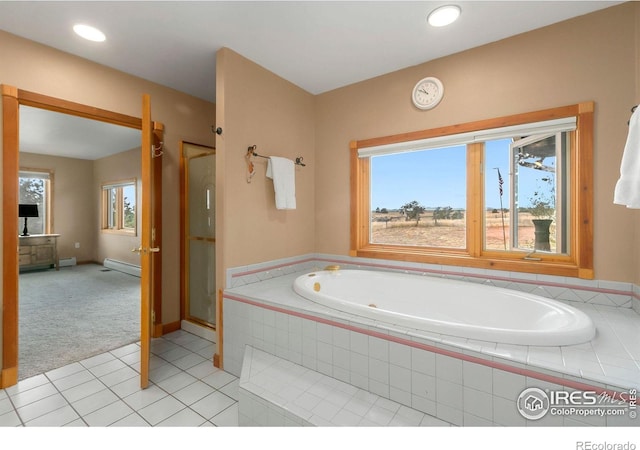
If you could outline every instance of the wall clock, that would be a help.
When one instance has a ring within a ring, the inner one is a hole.
[[[412,99],[415,106],[422,110],[428,110],[437,106],[442,99],[444,91],[443,85],[441,81],[434,77],[426,77],[418,82],[413,89],[412,94]]]

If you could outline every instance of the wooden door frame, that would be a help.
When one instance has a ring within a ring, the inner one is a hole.
[[[19,153],[19,105],[28,106],[71,115],[141,130],[142,126],[142,119],[20,89],[7,85],[0,85],[0,93],[2,97],[2,131],[3,137],[2,174],[3,204],[2,209],[3,219],[10,217],[17,217],[18,205]],[[2,335],[2,362],[0,374],[0,388],[6,388],[17,383],[18,375],[18,279],[19,272],[18,261],[18,223],[14,220],[3,220],[3,238]],[[156,314],[156,321],[160,321],[161,301],[161,283],[154,289],[153,308]],[[154,140],[162,141],[162,124],[154,123]],[[161,270],[161,257],[158,253],[154,270],[155,279],[161,280],[161,274],[155,270]],[[161,236],[161,230],[156,230],[156,236]]]

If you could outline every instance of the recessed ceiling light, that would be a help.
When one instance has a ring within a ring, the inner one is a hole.
[[[459,16],[461,12],[461,8],[456,5],[448,5],[437,8],[430,13],[428,17],[428,23],[435,27],[440,27],[448,25],[454,22]]]
[[[76,24],[73,28],[74,32],[85,39],[96,42],[102,42],[106,40],[106,37],[103,32],[94,27],[82,24]]]

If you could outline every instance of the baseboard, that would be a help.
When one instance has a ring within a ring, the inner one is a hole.
[[[170,333],[181,329],[181,325],[180,321],[176,321],[176,322],[167,323],[162,325],[162,335],[168,334]]]
[[[201,326],[189,321],[183,320],[181,322],[181,328],[184,330],[209,341],[215,343],[217,342],[215,329],[213,330],[207,327]]]

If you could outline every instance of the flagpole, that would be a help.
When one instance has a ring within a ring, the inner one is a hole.
[[[499,191],[500,203],[500,208],[502,220],[502,224],[503,238],[504,249],[507,250],[507,249],[505,222],[503,204],[502,200],[503,192],[502,183],[503,185],[503,180],[501,176],[499,168],[493,168],[497,170],[498,176]]]

